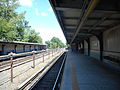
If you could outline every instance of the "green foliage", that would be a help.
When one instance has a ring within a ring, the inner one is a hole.
[[[52,49],[57,48],[63,48],[67,46],[63,43],[62,42],[59,38],[55,37],[54,37],[49,41],[44,42],[46,43],[48,48]]]
[[[46,44],[48,48],[50,48],[50,44],[51,46],[50,41],[45,41]]]
[[[25,32],[27,33],[23,34],[25,35],[23,41],[26,42],[41,43],[42,43],[42,39],[39,35],[39,33],[35,32],[36,31],[31,29]]]
[[[25,14],[25,12],[18,13],[15,11],[19,6],[18,0],[0,0],[0,40],[13,41],[23,41],[37,43],[42,43],[42,40],[40,36],[39,38],[39,33],[36,33],[34,29],[33,31],[30,27],[29,25],[28,27],[28,22],[26,21],[24,16]]]
[[[18,4],[16,0],[0,0],[0,24],[1,22],[0,27],[0,39],[5,40],[9,40],[7,41],[11,40],[10,41],[14,40],[17,32],[16,31],[16,23],[17,25],[16,21],[18,17],[18,16],[15,12],[15,10],[18,6]]]

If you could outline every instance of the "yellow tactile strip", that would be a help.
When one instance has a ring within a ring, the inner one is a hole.
[[[72,90],[80,90],[78,83],[76,74],[74,65],[74,61],[73,60],[75,59],[71,56],[70,60],[71,58],[70,62],[71,61],[70,67],[71,71],[72,84]]]

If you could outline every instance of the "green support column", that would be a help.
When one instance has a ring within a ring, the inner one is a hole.
[[[25,45],[23,45],[23,52],[25,52]]]
[[[29,51],[31,51],[31,44],[29,47]]]
[[[103,61],[103,33],[102,33],[100,34],[99,34],[98,38],[100,45],[100,60]]]
[[[4,49],[5,45],[2,45],[2,54],[4,54],[4,51],[5,47]]]
[[[83,47],[82,46],[83,53],[84,55],[84,40],[82,43]]]
[[[90,38],[89,38],[85,41],[87,41],[88,47],[88,56],[90,56]]]

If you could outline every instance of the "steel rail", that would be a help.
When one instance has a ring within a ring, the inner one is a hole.
[[[52,89],[53,90],[55,90],[57,84],[62,70],[67,56],[67,53],[64,57],[63,61],[58,74],[56,80]]]
[[[39,79],[28,89],[31,90],[35,87],[35,86],[47,73],[57,61],[64,53],[61,54],[61,55],[55,58],[54,59],[54,60],[49,63],[44,67],[40,70],[27,80],[21,85],[18,87],[18,90],[23,90],[26,86],[30,84],[30,82],[32,82],[38,75],[39,74],[44,70],[47,69]],[[48,66],[48,70],[47,68]]]

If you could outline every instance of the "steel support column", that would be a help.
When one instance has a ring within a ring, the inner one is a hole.
[[[25,52],[25,45],[23,45],[23,52]]]
[[[29,47],[29,51],[31,51],[31,44]]]
[[[100,45],[100,60],[103,61],[103,33],[102,33],[100,34],[99,34],[98,38]]]
[[[85,41],[87,41],[88,47],[88,56],[90,56],[90,39],[89,38]]]
[[[83,49],[82,53],[84,54],[85,47],[84,46],[84,40],[82,43],[82,51]]]
[[[16,46],[15,44],[14,49],[15,54],[16,52],[17,44]]]
[[[2,54],[6,54],[4,53],[5,47],[4,49],[5,45],[2,45]]]

